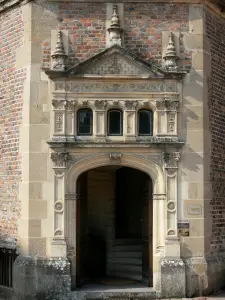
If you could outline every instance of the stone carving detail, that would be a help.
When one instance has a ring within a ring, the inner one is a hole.
[[[122,155],[120,154],[122,153],[111,153],[109,154],[110,160],[120,160]]]
[[[58,229],[56,229],[54,233],[54,236],[62,236],[63,233],[62,230]]]
[[[169,113],[168,116],[168,125],[169,133],[173,133],[175,130],[175,114],[173,113]]]
[[[176,234],[175,230],[171,229],[170,228],[167,232],[167,235],[171,236]]]
[[[180,152],[172,152],[170,153],[163,153],[163,156],[165,164],[165,168],[173,168],[171,169],[176,168],[174,169],[178,168],[178,162],[180,158]]]
[[[56,47],[54,53],[51,55],[52,59],[52,69],[53,69],[57,71],[64,71],[66,67],[65,65],[65,61],[67,57],[67,55],[65,54],[63,42],[62,37],[62,32],[59,30],[57,33],[57,38]]]
[[[169,40],[168,44],[164,58],[166,62],[165,63],[165,68],[169,71],[171,71],[176,72],[178,69],[177,63],[176,62],[178,58],[177,59],[176,51],[173,39],[173,34],[171,31],[169,34]]]
[[[162,110],[160,111],[168,110],[177,111],[177,110],[179,107],[180,102],[179,101],[167,100],[160,100],[156,102],[157,111],[158,110]]]
[[[53,99],[52,102],[53,107],[56,109],[65,109],[67,105],[67,101],[65,100],[59,100]]]
[[[59,201],[56,201],[54,205],[54,208],[57,213],[59,213],[63,212],[63,203]]]
[[[170,177],[174,177],[176,174],[177,170],[175,169],[167,169],[167,176]]]
[[[95,108],[98,109],[102,109],[100,110],[105,109],[107,102],[104,100],[96,100],[94,104],[95,104]]]
[[[126,59],[115,53],[106,59],[99,65],[98,63],[89,68],[86,72],[87,74],[104,75],[110,75],[110,74],[114,75],[118,74],[123,75],[136,75],[146,73],[146,71],[144,68],[137,65],[133,62],[131,63]]]
[[[77,101],[71,100],[70,99],[67,103],[67,108],[68,110],[72,110],[73,111],[77,103]]]
[[[167,206],[168,213],[169,212],[175,212],[176,208],[175,202],[173,201],[168,201]]]
[[[82,103],[84,106],[88,106],[89,102],[88,100],[83,100]]]
[[[113,14],[111,20],[111,24],[109,28],[107,29],[109,33],[109,38],[111,47],[113,45],[119,45],[121,46],[122,35],[122,31],[124,31],[120,28],[120,24],[119,17],[117,11],[117,5],[114,5],[113,8]]]
[[[62,132],[63,130],[63,113],[59,112],[55,113],[55,131],[58,132]]]
[[[54,166],[54,168],[60,168],[65,167],[65,163],[67,162],[69,158],[69,154],[66,152],[53,152],[55,153],[51,153],[51,158],[53,162]]]
[[[126,100],[125,103],[126,108],[129,110],[135,110],[137,106],[138,102],[136,101],[134,101]]]
[[[166,101],[166,106],[167,110],[172,110],[177,111],[179,107],[180,103],[179,101]]]
[[[67,83],[66,86],[66,90],[69,92],[122,92],[163,92],[164,90],[164,86],[162,82],[158,83],[145,83],[141,84],[127,83],[115,83],[117,84],[109,83]],[[59,85],[62,86],[62,84]]]

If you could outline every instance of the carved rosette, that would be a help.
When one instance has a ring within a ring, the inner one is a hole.
[[[169,153],[163,153],[164,163],[165,168],[168,169],[177,169],[178,167],[178,163],[180,159],[180,152],[173,152]]]

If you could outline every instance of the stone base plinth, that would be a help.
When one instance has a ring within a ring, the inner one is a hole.
[[[164,257],[161,262],[161,298],[182,298],[186,297],[186,282],[185,265],[182,259],[173,257]]]
[[[53,300],[64,299],[65,296],[70,293],[71,289],[70,264],[67,258],[40,259],[36,259],[31,257],[26,257],[18,256],[14,264],[13,273],[13,300]]]
[[[184,260],[186,267],[186,279],[187,283],[186,290],[186,295],[188,298],[200,296],[206,296],[212,294],[216,294],[217,292],[225,287],[225,280],[224,282],[225,274],[225,257],[213,257],[213,256],[209,258],[197,257],[186,259]]]

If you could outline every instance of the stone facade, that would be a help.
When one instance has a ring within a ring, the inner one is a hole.
[[[94,216],[99,212],[93,202],[99,203],[98,194],[91,196],[99,182],[92,178],[96,168],[108,166],[131,167],[146,173],[152,180],[153,221],[152,236],[152,286],[145,296],[174,297],[189,297],[205,295],[222,287],[221,279],[225,271],[223,222],[224,218],[223,149],[223,78],[224,51],[223,39],[224,17],[221,12],[222,4],[215,6],[212,0],[202,4],[197,1],[144,1],[112,3],[108,1],[79,1],[75,3],[58,1],[22,2],[1,1],[0,65],[2,72],[0,87],[1,118],[0,195],[1,213],[0,217],[1,242],[6,243],[9,237],[18,240],[17,247],[20,255],[15,263],[14,288],[16,299],[39,299],[57,296],[46,293],[46,281],[52,292],[55,286],[61,287],[59,293],[68,293],[68,285],[76,290],[77,266],[77,222],[78,184],[79,176],[89,170],[90,179],[88,189],[91,210]],[[80,109],[92,110],[92,129],[90,135],[79,135],[77,116]],[[153,118],[152,133],[146,136],[140,134],[138,122],[141,109],[152,111]],[[109,135],[108,115],[111,108],[122,113],[121,134],[116,136]],[[113,229],[112,191],[105,197],[110,205],[100,205],[105,214],[111,216],[111,229]],[[180,228],[182,222],[189,225],[188,236]],[[112,188],[113,180],[102,185],[106,190]],[[103,213],[102,230],[109,226]],[[76,297],[85,298],[88,294],[77,292]],[[29,288],[21,283],[25,279],[31,283]]]

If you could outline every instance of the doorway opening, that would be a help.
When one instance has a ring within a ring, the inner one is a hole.
[[[83,286],[89,284],[95,284],[107,286],[138,285],[152,287],[152,267],[153,263],[152,258],[152,221],[153,217],[152,208],[152,179],[145,173],[133,168],[117,166],[107,166],[89,170],[80,175],[77,182],[77,237],[77,253],[76,275],[77,281],[76,286]]]

